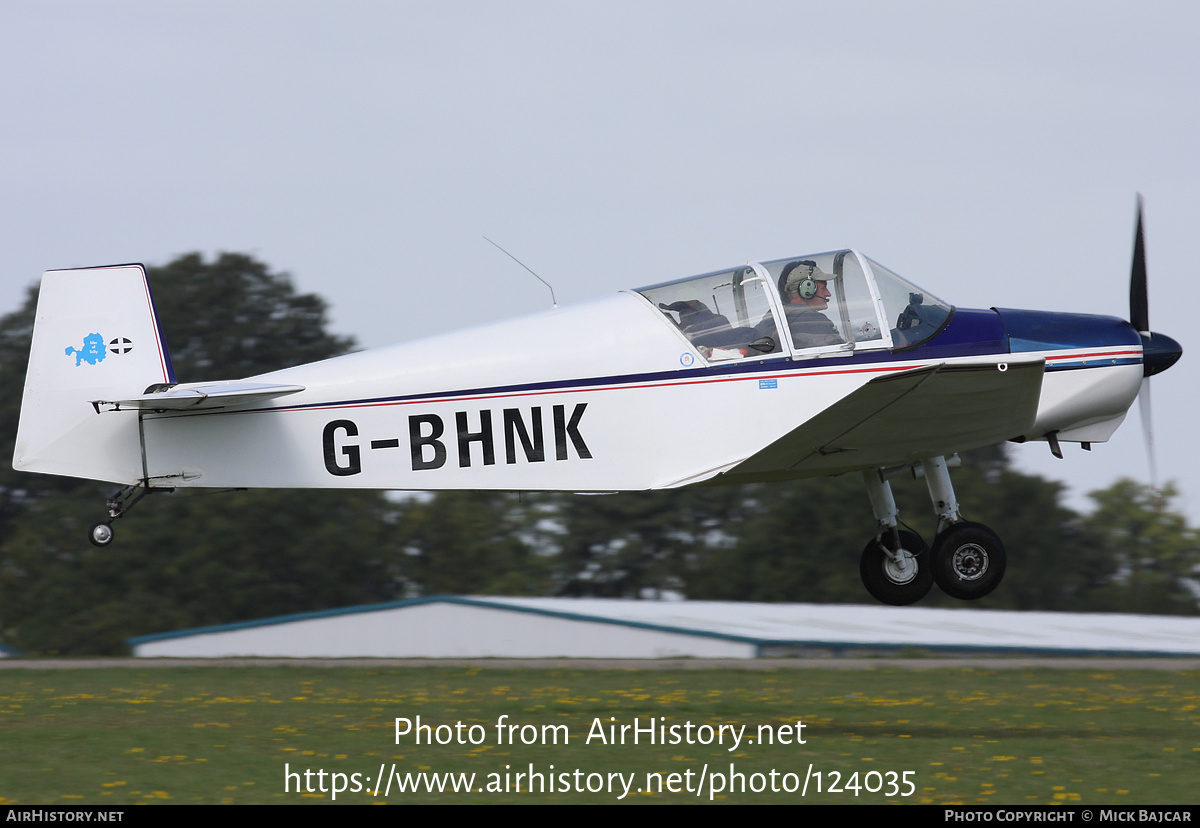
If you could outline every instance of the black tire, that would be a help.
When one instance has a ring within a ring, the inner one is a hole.
[[[94,545],[98,547],[105,547],[112,543],[114,536],[114,532],[110,524],[105,522],[101,522],[93,525],[89,530],[89,541]]]
[[[949,527],[936,538],[933,547],[933,572],[935,581],[944,592],[952,597],[964,600],[976,600],[989,594],[1000,584],[1006,569],[1006,552],[998,536],[986,526],[971,522],[960,522]]]
[[[902,567],[897,567],[887,555],[878,540],[872,540],[864,549],[860,562],[860,575],[865,588],[877,600],[888,605],[899,606],[912,604],[923,598],[932,587],[934,581],[929,548],[918,534],[902,530],[899,534],[902,548],[906,551],[905,561],[912,568],[907,571]],[[889,533],[885,533],[884,541],[890,543]]]

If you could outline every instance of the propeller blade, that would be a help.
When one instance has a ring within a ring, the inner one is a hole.
[[[1147,276],[1144,245],[1142,197],[1139,193],[1137,201],[1137,219],[1130,284],[1130,322],[1137,331],[1145,336],[1150,334],[1148,315]]]
[[[1146,447],[1150,476],[1151,489],[1157,499],[1158,493],[1156,455],[1154,447],[1151,403],[1150,382],[1148,377],[1143,379],[1138,397],[1140,415]]]

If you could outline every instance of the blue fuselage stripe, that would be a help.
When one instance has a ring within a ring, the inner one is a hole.
[[[710,381],[763,378],[763,375],[796,376],[899,370],[906,370],[896,363],[917,363],[913,367],[945,360],[975,356],[996,357],[1010,353],[1008,337],[1000,314],[993,310],[956,309],[949,325],[935,338],[913,350],[880,351],[798,360],[786,355],[747,362],[645,373],[578,378],[413,394],[319,402],[289,406],[256,408],[226,412],[218,410],[192,412],[190,416],[205,414],[275,412],[412,403],[425,400],[432,401],[603,389],[607,387],[687,384]],[[1125,351],[1110,356],[1093,350],[1119,343],[1105,341],[1100,344],[1079,342],[1073,350],[1088,351],[1078,355],[1063,355],[1047,359],[1046,373],[1125,365],[1141,365],[1141,356]]]

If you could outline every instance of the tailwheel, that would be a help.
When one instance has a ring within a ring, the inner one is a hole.
[[[113,541],[114,535],[114,531],[110,523],[106,522],[100,522],[93,525],[89,531],[89,541],[94,545],[98,547],[103,547],[107,546]]]
[[[882,534],[882,541],[874,538],[864,549],[860,562],[860,574],[866,590],[881,603],[897,606],[912,604],[924,597],[932,587],[934,579],[929,548],[918,534],[908,531],[893,532],[886,529]],[[898,535],[899,540],[898,549],[893,549]]]
[[[933,576],[941,590],[955,599],[974,600],[990,594],[1001,582],[1006,568],[1006,553],[998,536],[989,527],[973,522],[963,521],[951,525],[938,535],[933,544]]]
[[[110,496],[106,504],[110,519],[92,525],[89,530],[88,539],[96,547],[105,547],[112,543],[115,534],[111,524],[113,520],[119,519],[148,494],[173,492],[174,488],[151,487],[147,479],[138,483],[127,485]]]

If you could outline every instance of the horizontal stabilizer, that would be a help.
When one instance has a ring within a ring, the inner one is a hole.
[[[132,409],[157,411],[172,410],[193,410],[223,408],[258,402],[303,391],[305,386],[270,384],[241,381],[225,381],[208,383],[192,383],[167,386],[160,390],[121,400],[95,400],[91,402],[98,412],[102,406],[113,406],[109,410]]]
[[[936,364],[876,378],[719,477],[720,482],[789,478],[837,474],[868,468],[898,465],[997,443],[1025,434],[1036,419],[1044,369],[1043,359],[1009,360],[966,364]]]

